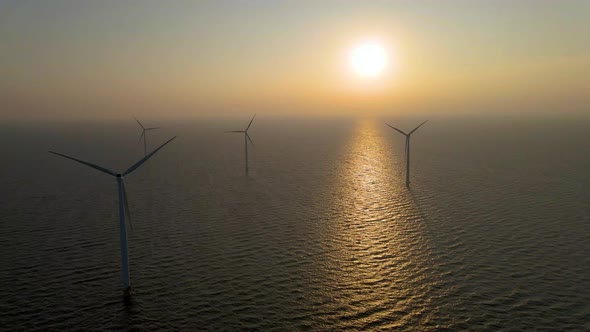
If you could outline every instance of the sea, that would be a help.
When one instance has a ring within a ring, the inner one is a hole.
[[[249,116],[179,120],[142,120],[145,125],[163,127],[146,134],[149,151],[175,135],[179,136],[125,178],[131,219],[128,225],[131,295],[126,301],[122,292],[117,185],[116,178],[47,152],[57,151],[122,173],[145,155],[139,126],[134,120],[2,122],[0,131],[0,331],[590,331],[590,120],[573,117],[545,116],[435,116],[411,136],[411,188],[406,188],[405,136],[386,126],[385,122],[407,132],[428,118],[417,116],[381,118],[334,118],[274,117],[258,114],[249,131],[253,143],[248,146],[249,173],[245,175],[244,134],[224,132],[245,129]]]

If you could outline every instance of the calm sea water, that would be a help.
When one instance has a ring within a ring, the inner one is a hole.
[[[129,239],[132,304],[122,302],[116,186],[115,178],[47,153],[51,149],[122,171],[142,156],[138,129],[133,122],[3,125],[0,131],[0,311],[0,330],[14,331],[209,330],[266,330],[575,331],[590,330],[590,124],[573,120],[433,119],[418,131],[412,139],[412,190],[404,189],[403,137],[376,120],[269,120],[261,115],[252,126],[251,176],[244,176],[243,137],[222,132],[242,129],[248,118],[153,124],[165,127],[149,136],[148,144],[153,147],[174,134],[180,137],[126,179],[133,225]],[[396,120],[398,126],[409,130],[422,119]]]

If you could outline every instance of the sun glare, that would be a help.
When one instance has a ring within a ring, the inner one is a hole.
[[[364,77],[376,77],[383,73],[387,65],[387,53],[384,47],[380,44],[375,42],[365,43],[356,46],[352,51],[349,58],[350,65],[357,74]]]

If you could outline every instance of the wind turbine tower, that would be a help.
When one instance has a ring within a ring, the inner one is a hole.
[[[405,132],[386,123],[386,125],[397,131],[402,134],[406,137],[405,144],[406,169],[406,187],[409,188],[410,184],[410,139],[412,134],[428,121],[429,120],[425,121],[408,133],[405,133]]]
[[[255,114],[249,123],[245,130],[230,131],[226,131],[226,133],[242,133],[244,134],[245,144],[245,170],[247,176],[249,172],[248,159],[248,140],[254,147],[254,144],[249,135],[248,136],[248,131],[256,115],[257,114]]]
[[[132,229],[130,214],[125,186],[124,177],[130,174],[138,168],[162,148],[176,138],[176,135],[140,160],[135,163],[122,173],[117,173],[109,169],[59,153],[51,151],[48,152],[77,162],[93,168],[116,178],[118,190],[119,217],[121,252],[121,272],[123,285],[126,295],[128,295],[130,290],[130,282],[129,265],[127,240],[126,219],[128,220],[130,228]]]
[[[147,149],[146,132],[149,131],[153,130],[160,129],[160,127],[154,127],[148,128],[144,127],[140,121],[136,118],[134,118],[138,124],[139,124],[142,129],[142,132],[140,136],[139,141],[141,141],[143,137],[144,147],[144,156],[148,155],[147,154]]]

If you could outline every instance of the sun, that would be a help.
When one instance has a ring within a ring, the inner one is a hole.
[[[382,75],[388,64],[388,56],[385,47],[381,44],[377,42],[365,42],[354,47],[350,53],[349,62],[352,69],[359,75],[363,77],[376,77]]]

